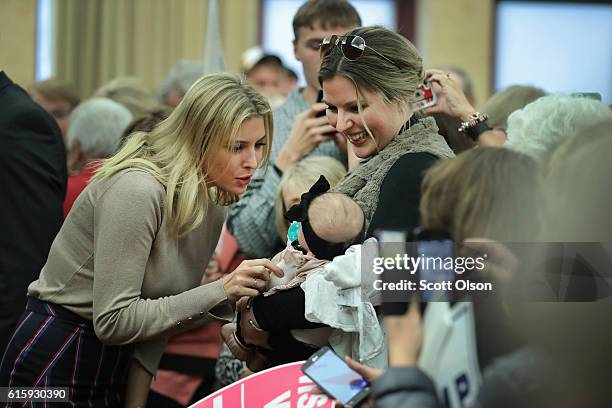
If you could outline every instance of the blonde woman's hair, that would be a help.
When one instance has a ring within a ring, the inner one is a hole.
[[[302,160],[288,168],[283,174],[277,192],[275,207],[275,219],[277,232],[284,243],[287,238],[287,232],[289,225],[283,215],[289,209],[284,206],[283,195],[284,189],[290,188],[306,192],[319,178],[322,174],[326,178],[332,187],[342,180],[347,171],[343,164],[333,158],[326,156],[313,156]]]
[[[445,230],[451,233],[455,241],[460,242],[467,238],[474,237],[510,241],[531,239],[537,231],[539,215],[538,184],[538,173],[535,161],[528,156],[503,148],[480,148],[463,152],[455,158],[439,162],[427,171],[422,184],[420,210],[422,225],[427,228]]]
[[[167,119],[161,122],[150,132],[135,132],[116,155],[104,161],[94,178],[100,180],[107,178],[125,169],[137,169],[150,173],[166,188],[166,201],[164,214],[176,234],[183,235],[199,226],[204,221],[210,200],[221,205],[228,205],[238,200],[237,196],[206,184],[214,158],[218,151],[233,146],[243,122],[250,118],[259,117],[263,118],[266,136],[262,166],[268,163],[272,138],[272,116],[270,107],[265,98],[237,76],[224,73],[217,73],[202,77],[190,88],[184,98]]]
[[[385,103],[389,105],[396,104],[395,108],[405,111],[407,119],[414,106],[416,89],[418,84],[424,77],[422,59],[414,45],[404,37],[397,33],[380,26],[369,26],[355,29],[344,35],[358,35],[364,39],[366,46],[363,55],[354,61],[349,60],[344,57],[339,46],[334,46],[322,60],[319,75],[320,84],[337,76],[342,76],[350,80],[356,88],[358,111],[365,129],[371,139],[376,142],[363,117],[361,101],[363,89],[380,95]],[[384,58],[376,53],[382,54]]]

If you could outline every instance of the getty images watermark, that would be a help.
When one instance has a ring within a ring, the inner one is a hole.
[[[459,246],[451,241],[424,241],[407,243],[373,243],[369,249],[365,243],[362,252],[363,279],[370,288],[371,296],[382,295],[383,302],[405,302],[417,293],[421,301],[456,301],[486,299],[501,299],[505,301],[544,301],[548,302],[593,301],[612,296],[612,246],[599,243],[548,243],[518,242],[508,243],[486,241],[465,243]]]
[[[378,243],[374,256],[367,260],[369,267],[372,291],[381,293],[385,302],[405,302],[413,293],[418,293],[422,301],[452,301],[465,295],[470,295],[477,292],[484,293],[494,292],[495,281],[482,278],[486,276],[488,254],[484,251],[465,253],[461,253],[451,240],[440,240],[438,241],[424,241],[408,243]]]
[[[419,290],[423,291],[476,290],[482,291],[493,290],[492,282],[475,282],[468,279],[457,279],[457,275],[462,276],[465,272],[484,271],[487,254],[478,257],[428,256],[422,254],[416,257],[411,256],[404,254],[397,254],[393,257],[375,257],[373,261],[373,273],[381,276],[381,278],[374,281],[373,286],[375,290]],[[413,277],[418,277],[418,282],[413,279],[401,279],[397,281],[384,281],[381,275],[385,272],[390,273],[394,271],[403,274],[408,274]]]

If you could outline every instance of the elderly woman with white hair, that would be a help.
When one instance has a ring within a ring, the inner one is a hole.
[[[170,70],[160,85],[158,92],[160,101],[162,103],[173,108],[178,105],[192,84],[204,74],[204,66],[200,61],[184,60],[179,60]]]
[[[71,123],[66,136],[66,144],[68,151],[68,165],[70,173],[68,180],[66,197],[64,203],[64,217],[67,216],[74,202],[80,193],[87,185],[95,170],[97,160],[112,156],[119,149],[122,133],[132,120],[132,115],[129,110],[122,105],[108,98],[93,98],[80,104],[71,114]]]
[[[600,121],[612,119],[612,110],[602,102],[584,97],[576,97],[556,94],[542,97],[514,112],[508,117],[507,141],[504,146],[516,151],[526,154],[537,160],[546,159],[554,149],[564,141],[569,139]]]
[[[585,97],[556,94],[541,97],[510,114],[505,132],[489,128],[486,116],[476,111],[467,100],[458,83],[445,72],[438,70],[428,70],[426,76],[434,85],[434,90],[438,97],[437,105],[427,109],[430,113],[441,112],[460,119],[466,136],[472,138],[480,146],[503,146],[528,155],[538,160],[545,160],[553,149],[562,142],[572,137],[596,122],[612,118],[612,111],[605,103]]]

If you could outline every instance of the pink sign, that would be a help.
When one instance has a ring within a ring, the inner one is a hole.
[[[333,400],[324,395],[315,395],[310,392],[316,386],[310,379],[301,372],[300,368],[304,362],[296,362],[274,367],[252,375],[234,383],[214,393],[194,404],[190,408],[333,408]]]

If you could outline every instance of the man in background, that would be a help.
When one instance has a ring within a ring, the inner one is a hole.
[[[17,85],[0,69],[0,165],[0,283],[0,351],[4,349],[25,306],[27,288],[30,282],[38,278],[39,273],[46,260],[51,244],[63,221],[62,205],[66,192],[66,155],[61,131],[53,117],[31,99],[27,92]]]
[[[346,163],[346,152],[341,152],[335,142],[336,134],[324,114],[325,104],[316,102],[319,89],[318,76],[321,61],[318,48],[326,36],[334,34],[341,35],[362,24],[356,9],[347,0],[309,0],[299,8],[293,20],[293,29],[295,38],[293,42],[295,57],[302,65],[306,83],[305,87],[292,92],[284,103],[274,110],[274,138],[270,160],[272,167],[265,173],[265,169],[259,169],[241,200],[230,208],[227,224],[230,231],[236,239],[241,252],[250,257],[271,257],[282,244],[277,235],[274,218],[274,209],[275,197],[282,173],[291,166],[311,154],[331,156]],[[316,116],[323,113],[321,117]]]
[[[268,98],[268,100],[273,108],[283,103],[284,99],[281,94],[280,86],[284,75],[284,68],[281,59],[276,55],[265,53],[261,48],[256,46],[248,49],[242,54],[241,67],[247,81],[251,85],[259,92]]]

